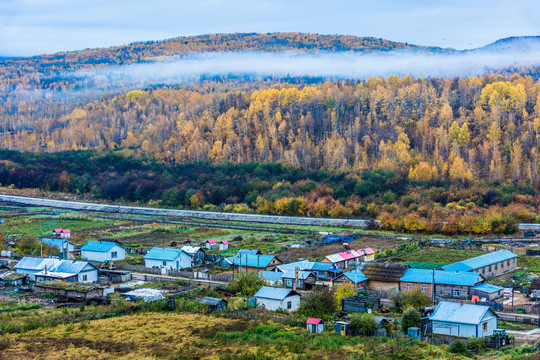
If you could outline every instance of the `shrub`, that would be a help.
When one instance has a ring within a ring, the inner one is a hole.
[[[470,351],[478,353],[479,351],[485,347],[485,344],[483,339],[481,338],[476,338],[472,337],[467,340],[467,347]]]
[[[262,287],[267,285],[267,282],[263,279],[259,277],[257,273],[252,271],[247,271],[249,272],[240,273],[238,277],[234,281],[230,283],[229,288],[233,291],[247,297],[251,297]]]
[[[398,311],[401,311],[403,307],[405,298],[403,293],[402,293],[398,290],[394,290],[396,291],[392,291],[389,296],[390,300],[393,302]]]
[[[374,332],[377,328],[377,324],[375,318],[372,314],[362,313],[356,313],[351,315],[350,314],[351,319],[350,326],[354,329],[360,334],[367,335]]]
[[[449,350],[451,353],[462,354],[467,352],[467,345],[465,341],[461,339],[457,339],[450,343]]]
[[[406,310],[402,316],[401,321],[401,326],[403,333],[407,333],[409,327],[421,327],[421,316],[420,312],[413,308],[410,308]]]
[[[301,303],[298,312],[301,315],[307,317],[326,318],[331,315],[337,310],[336,301],[334,296],[333,291],[327,288],[323,288],[318,290],[312,290]]]
[[[404,299],[404,305],[406,306],[410,306],[416,309],[418,309],[431,305],[432,301],[431,300],[427,294],[419,290],[416,290],[405,294]]]

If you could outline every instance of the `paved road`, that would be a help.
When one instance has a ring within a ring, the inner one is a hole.
[[[35,206],[39,206],[78,210],[140,215],[184,217],[220,221],[231,221],[274,224],[286,225],[329,226],[348,226],[364,228],[368,227],[372,222],[368,220],[351,219],[314,218],[248,214],[206,212],[202,211],[180,210],[140,207],[122,206],[98,204],[81,202],[37,198],[0,194],[0,201],[17,203]]]

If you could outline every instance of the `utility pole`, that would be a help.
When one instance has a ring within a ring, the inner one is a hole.
[[[435,305],[435,270],[433,267],[432,272],[432,305]]]

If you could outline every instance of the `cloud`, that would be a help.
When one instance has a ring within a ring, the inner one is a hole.
[[[395,74],[402,76],[410,75],[417,78],[444,77],[459,77],[483,75],[487,72],[516,65],[540,65],[540,46],[532,45],[523,52],[517,52],[512,49],[504,51],[490,51],[490,50],[444,54],[434,54],[422,52],[402,51],[383,53],[323,52],[316,53],[282,52],[212,52],[200,53],[149,63],[107,67],[63,73],[62,76],[80,83],[83,88],[104,91],[108,89],[127,90],[155,85],[174,85],[197,81],[202,77],[225,76],[266,77],[307,77],[360,80],[378,76],[386,77]]]

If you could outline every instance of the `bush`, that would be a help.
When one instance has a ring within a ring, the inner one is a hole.
[[[467,340],[467,346],[468,350],[469,350],[476,353],[480,352],[485,346],[484,340],[481,338],[476,338],[472,337]]]
[[[421,316],[420,312],[413,308],[410,308],[406,310],[402,316],[401,321],[401,326],[403,333],[407,333],[409,327],[421,327]]]
[[[353,329],[360,334],[367,335],[371,334],[375,331],[377,327],[377,323],[374,316],[372,314],[362,313],[357,313],[350,315],[351,320],[350,324]]]
[[[249,272],[240,273],[238,277],[234,281],[230,283],[229,287],[233,292],[239,293],[243,296],[247,297],[251,297],[260,289],[264,286],[268,285],[266,281],[259,277],[257,273],[252,271],[247,271]]]
[[[416,309],[418,309],[431,305],[432,302],[429,296],[425,293],[419,290],[416,290],[405,294],[403,302],[405,306],[410,306]]]
[[[464,340],[460,339],[456,339],[450,344],[449,349],[449,350],[451,353],[462,354],[467,352],[467,344]]]
[[[394,304],[398,311],[401,311],[403,307],[405,299],[404,294],[399,291],[400,290],[394,290],[396,291],[392,291],[389,296],[390,299]]]
[[[307,317],[326,318],[334,313],[337,309],[336,302],[333,291],[327,288],[323,288],[318,290],[312,290],[301,303],[298,312],[301,315]]]

